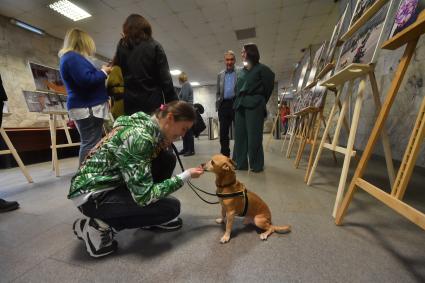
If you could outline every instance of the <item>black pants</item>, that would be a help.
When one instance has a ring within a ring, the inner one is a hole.
[[[186,152],[193,153],[195,152],[194,145],[194,139],[193,130],[191,129],[189,129],[183,137],[183,151]]]
[[[1,128],[3,115],[3,110],[4,102],[2,101],[0,101],[0,126]]]
[[[143,207],[136,204],[127,188],[124,186],[113,190],[102,193],[80,206],[80,209],[85,216],[100,219],[117,230],[137,228],[145,226],[160,224],[171,220],[177,217],[180,213],[180,201],[172,197],[167,197],[147,206]],[[160,182],[171,177],[176,163],[176,157],[170,149],[169,151],[162,151],[156,159],[152,163],[152,173],[154,182]]]
[[[230,157],[230,148],[229,143],[230,145],[229,136],[229,131],[232,126],[232,122],[234,121],[233,98],[232,100],[223,100],[218,111],[219,122],[220,128],[220,141],[221,151],[220,149],[221,154],[225,155],[229,157]]]

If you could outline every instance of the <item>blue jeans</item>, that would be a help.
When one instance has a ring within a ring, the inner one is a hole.
[[[81,142],[79,153],[79,164],[81,165],[87,155],[92,148],[101,140],[102,136],[103,125],[104,119],[95,117],[91,116],[84,119],[74,121],[76,122],[77,129],[79,133]]]

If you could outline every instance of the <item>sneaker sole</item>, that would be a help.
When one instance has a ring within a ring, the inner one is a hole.
[[[83,237],[79,235],[76,230],[76,225],[78,221],[78,218],[73,224],[73,231],[76,236],[79,240],[85,240],[82,238]],[[80,221],[85,221],[83,220],[82,220]]]
[[[95,249],[91,241],[88,233],[86,233],[87,240],[85,240],[87,250],[91,257],[98,258],[103,257],[112,253],[116,251],[118,247],[117,242],[118,241],[113,240],[111,246],[113,246],[112,250],[102,253],[100,250],[96,253],[95,253],[91,250],[95,250]]]

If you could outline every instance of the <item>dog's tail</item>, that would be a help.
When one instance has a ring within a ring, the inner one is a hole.
[[[271,228],[272,228],[274,232],[281,234],[285,234],[291,232],[291,225],[277,226],[272,225]]]

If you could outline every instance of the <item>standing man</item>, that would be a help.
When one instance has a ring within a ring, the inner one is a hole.
[[[186,73],[182,72],[179,76],[179,82],[181,86],[181,90],[179,94],[179,99],[184,101],[187,102],[193,106],[193,90],[191,85],[189,81],[188,82],[188,77]],[[187,156],[191,156],[195,154],[194,139],[193,128],[189,128],[183,138],[183,148],[179,153],[180,155]]]
[[[234,120],[234,113],[233,104],[235,96],[235,86],[237,78],[237,71],[235,65],[236,60],[235,55],[233,51],[229,50],[224,54],[224,58],[226,69],[221,71],[218,75],[217,80],[216,105],[216,109],[218,113],[220,128],[220,144],[221,148],[220,152],[224,155],[230,157],[229,134],[229,130]]]

